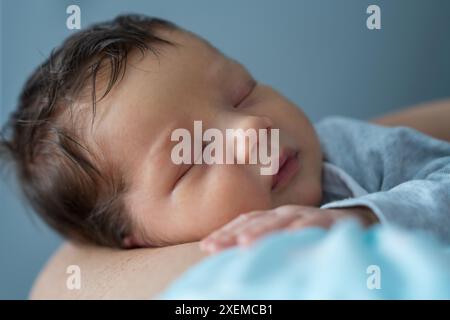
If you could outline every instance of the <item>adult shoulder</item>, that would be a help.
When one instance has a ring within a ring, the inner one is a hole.
[[[49,261],[36,280],[30,294],[30,299],[149,299],[154,298],[175,279],[188,268],[202,259],[206,255],[199,250],[198,243],[190,243],[162,248],[151,248],[128,250],[123,250],[84,245],[77,245],[70,243],[66,243],[59,249]],[[75,269],[80,271],[80,289],[69,289],[66,282],[72,273],[67,273],[69,266],[76,266]]]

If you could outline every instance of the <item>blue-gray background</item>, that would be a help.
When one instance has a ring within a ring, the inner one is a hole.
[[[4,123],[9,113],[13,110],[22,85],[28,75],[49,53],[51,49],[74,31],[66,29],[67,5],[76,4],[81,8],[82,28],[93,22],[111,18],[119,13],[134,12],[163,17],[203,36],[224,52],[242,62],[259,80],[272,85],[302,107],[314,121],[327,114],[340,114],[365,119],[420,102],[450,96],[450,0],[397,0],[393,1],[337,0],[226,0],[217,1],[205,0],[117,1],[95,0],[86,1],[46,0],[1,0],[1,43],[0,124]],[[61,239],[46,227],[27,210],[10,175],[2,174],[0,185],[0,299],[26,298],[34,278],[50,255],[61,244]],[[382,31],[369,31],[366,27],[366,9],[370,3],[380,5],[382,14]]]

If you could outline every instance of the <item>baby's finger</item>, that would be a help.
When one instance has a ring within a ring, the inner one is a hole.
[[[292,224],[293,217],[289,215],[272,215],[265,217],[261,217],[246,225],[244,227],[237,231],[237,241],[239,245],[248,245],[252,243],[259,238],[264,235],[287,227],[291,222]]]
[[[237,244],[236,236],[238,231],[242,226],[246,225],[258,217],[265,214],[265,211],[256,211],[248,214],[243,214],[234,219],[227,224],[221,228],[215,231],[201,241],[200,244],[201,249],[211,252],[215,252]]]
[[[296,230],[311,227],[321,227],[327,229],[329,229],[333,224],[335,220],[332,216],[325,214],[317,214],[319,215],[308,216],[298,219],[292,222],[287,228],[289,230]]]
[[[234,234],[238,227],[249,223],[251,221],[257,217],[265,214],[265,211],[256,211],[246,214],[242,214],[232,220],[220,228],[216,230],[206,237],[205,240],[214,240],[225,236],[228,234]]]
[[[275,229],[279,228],[284,225],[288,224],[283,222],[289,218],[285,217],[281,217],[274,214],[274,212],[269,210],[270,211],[257,212],[246,215],[247,219],[243,222],[235,225],[231,228],[226,230],[220,230],[220,236],[227,237],[231,237],[228,240],[233,242],[233,245],[236,244],[237,239],[242,235],[250,232],[255,229],[263,228],[262,233],[265,230],[269,231]]]
[[[206,238],[201,241],[200,242],[200,249],[207,252],[212,253],[214,253],[237,244],[236,237],[235,237],[228,235],[224,235],[213,239],[206,239]]]

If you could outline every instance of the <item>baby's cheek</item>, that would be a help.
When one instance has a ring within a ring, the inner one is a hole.
[[[240,214],[255,210],[262,210],[271,208],[271,201],[270,192],[260,184],[259,180],[251,177],[253,176],[247,171],[243,170],[238,170],[239,168],[231,168],[227,165],[223,170],[219,170],[210,176],[206,188],[208,196],[204,201],[204,210],[208,211],[208,216],[210,223],[216,229],[221,226],[230,221]]]

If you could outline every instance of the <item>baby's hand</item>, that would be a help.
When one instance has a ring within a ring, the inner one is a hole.
[[[201,241],[200,244],[201,249],[213,253],[235,245],[239,245],[246,246],[262,236],[275,231],[284,229],[293,230],[314,226],[328,228],[334,224],[337,220],[347,217],[355,217],[359,219],[364,226],[368,226],[378,221],[375,215],[370,209],[363,207],[359,207],[340,209],[323,209],[294,205],[288,205],[265,211],[254,211],[246,214],[242,214],[221,228],[215,231]]]

